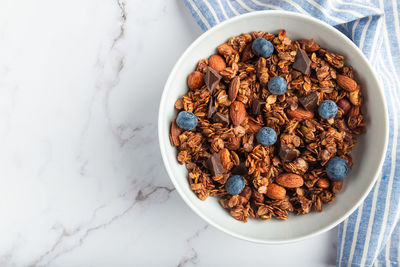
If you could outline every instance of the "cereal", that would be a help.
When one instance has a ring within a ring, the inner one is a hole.
[[[175,109],[193,113],[198,119],[197,126],[191,130],[181,129],[175,119],[171,122],[170,135],[171,144],[178,148],[177,161],[187,167],[190,189],[203,201],[210,196],[219,197],[221,206],[235,219],[245,222],[250,218],[265,220],[272,218],[288,219],[288,213],[307,214],[313,210],[319,212],[323,211],[323,206],[333,201],[342,188],[344,178],[353,164],[351,152],[355,145],[357,136],[365,131],[366,124],[361,110],[362,100],[362,89],[355,79],[353,69],[345,64],[344,57],[320,47],[314,40],[302,40],[292,41],[283,29],[276,35],[260,31],[232,37],[216,49],[216,53],[198,61],[197,69],[188,76],[188,92],[175,102]],[[277,134],[276,144],[256,138],[258,133],[266,127]],[[331,171],[333,161],[340,162],[345,170],[340,173]],[[332,104],[335,109],[319,108],[323,102]],[[233,177],[242,177],[233,183],[232,178],[227,187],[226,182]],[[265,38],[257,40],[258,44],[253,46],[253,41],[259,38]],[[273,79],[280,82],[275,84],[269,83]],[[327,163],[329,167],[329,176],[327,172]]]

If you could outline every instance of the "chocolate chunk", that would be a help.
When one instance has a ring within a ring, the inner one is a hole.
[[[299,98],[299,101],[305,109],[311,112],[314,112],[317,106],[318,100],[318,93],[314,92],[306,96],[302,97]]]
[[[258,99],[254,99],[252,103],[252,112],[254,115],[258,115],[261,114],[262,109],[264,104],[267,102],[263,101],[262,101]]]
[[[219,112],[218,112],[214,114],[212,118],[213,122],[217,123],[221,123],[226,126],[229,125],[229,118],[227,114],[223,114]]]
[[[213,116],[217,109],[215,105],[214,101],[212,97],[210,97],[208,108],[207,117],[209,119]]]
[[[244,163],[240,163],[239,165],[235,166],[232,170],[232,174],[237,175],[245,176],[248,175],[248,170]]]
[[[217,176],[222,174],[226,171],[225,170],[222,165],[220,158],[220,155],[217,153],[213,153],[211,157],[207,160],[206,164],[212,175],[213,176]]]
[[[292,66],[293,68],[301,72],[306,75],[309,75],[311,71],[310,67],[311,65],[311,59],[310,59],[305,51],[301,49],[300,48],[296,56],[295,61]]]
[[[290,147],[283,143],[281,143],[279,153],[280,158],[284,161],[289,162],[293,160],[298,156],[299,152],[297,149],[290,148]]]
[[[207,71],[205,77],[205,82],[210,92],[212,93],[218,84],[221,79],[221,75],[215,70],[210,67],[207,67]]]

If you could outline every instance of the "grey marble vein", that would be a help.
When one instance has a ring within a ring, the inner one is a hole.
[[[127,13],[125,7],[126,4],[125,1],[119,0],[117,0],[117,3],[121,11],[120,20],[120,31],[118,36],[114,38],[113,43],[111,47],[111,49],[113,49],[116,43],[122,38],[123,38],[125,31],[125,25],[127,18]]]
[[[106,228],[114,222],[118,220],[128,213],[138,204],[147,200],[151,195],[155,194],[160,191],[165,191],[168,196],[166,200],[168,200],[170,194],[176,190],[174,188],[170,188],[163,186],[154,186],[149,192],[145,193],[140,188],[136,195],[136,196],[129,206],[124,209],[121,213],[115,215],[103,222],[90,226],[95,220],[97,213],[102,209],[108,205],[106,204],[99,207],[94,211],[86,229],[83,230],[84,226],[80,226],[76,228],[71,231],[67,231],[64,226],[60,226],[62,230],[61,234],[57,238],[52,246],[45,253],[41,255],[28,266],[31,267],[43,267],[48,266],[55,260],[61,256],[66,254],[83,245],[84,242],[90,235],[98,230]],[[50,255],[55,252],[57,248],[63,246],[63,241],[67,238],[73,238],[78,235],[78,242],[73,245],[58,252],[54,255]],[[50,258],[43,263],[42,263],[46,257]],[[121,196],[124,197],[125,193]]]
[[[199,237],[201,233],[202,233],[208,229],[209,227],[209,225],[207,224],[195,232],[193,235],[186,239],[186,242],[188,250],[185,254],[181,259],[177,266],[178,267],[183,267],[187,265],[189,263],[196,264],[198,260],[198,254],[191,244],[191,242]]]

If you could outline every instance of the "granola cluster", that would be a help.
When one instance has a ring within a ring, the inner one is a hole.
[[[206,200],[208,196],[220,197],[220,203],[235,219],[245,222],[251,217],[266,220],[272,217],[279,219],[287,219],[289,211],[295,214],[306,214],[313,210],[322,211],[322,204],[331,203],[342,187],[344,181],[336,181],[329,178],[325,169],[326,164],[332,157],[342,157],[352,167],[351,149],[355,146],[357,135],[364,132],[365,121],[361,112],[362,98],[361,88],[354,79],[353,68],[345,65],[344,57],[322,48],[312,40],[291,41],[284,29],[277,35],[261,31],[241,34],[218,46],[216,54],[207,59],[199,60],[196,70],[188,76],[189,91],[175,102],[175,108],[179,111],[190,111],[198,118],[198,125],[192,130],[181,129],[174,120],[171,125],[170,140],[172,145],[178,148],[177,160],[186,166],[191,190],[202,200]],[[255,56],[252,50],[252,42],[259,37],[265,38],[274,45],[274,53],[267,58]],[[225,185],[228,178],[237,174],[243,177],[246,185],[239,195],[231,195],[226,192]],[[275,145],[265,146],[257,142],[256,134],[264,126],[274,129],[278,139]],[[338,110],[335,117],[328,119],[322,118],[315,109],[323,100],[332,100],[337,104]],[[269,81],[276,76],[283,77],[287,83],[287,91],[281,95],[272,94],[267,87]],[[309,68],[301,71],[302,65]]]

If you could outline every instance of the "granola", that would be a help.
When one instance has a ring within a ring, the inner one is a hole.
[[[229,211],[232,217],[245,223],[249,217],[264,220],[272,218],[287,219],[289,213],[306,214],[313,210],[321,212],[323,205],[332,202],[343,186],[343,180],[335,180],[328,177],[325,166],[331,158],[338,157],[343,158],[350,168],[353,164],[351,152],[356,143],[357,136],[365,131],[365,122],[361,108],[363,100],[361,86],[354,80],[354,72],[351,66],[346,65],[344,57],[321,47],[312,40],[303,40],[293,41],[287,36],[285,30],[280,30],[277,35],[261,31],[242,34],[231,38],[226,42],[217,47],[217,53],[206,59],[199,60],[196,70],[188,76],[188,92],[175,102],[175,108],[179,111],[192,112],[199,121],[193,130],[186,130],[179,127],[174,119],[171,124],[170,138],[171,144],[177,148],[177,161],[187,167],[190,188],[202,201],[211,196],[219,197],[221,206]],[[268,57],[256,56],[252,49],[252,42],[258,38],[263,38],[273,43],[273,53]],[[270,127],[276,132],[278,141],[273,145],[262,145],[257,140],[256,135],[262,127]],[[232,175],[239,175],[244,178],[245,186],[240,189],[241,193],[233,195],[227,193],[225,184]],[[334,117],[326,119],[318,115],[317,107],[325,100],[330,100],[337,104],[337,112]],[[288,89],[281,95],[271,93],[267,83],[277,76],[284,78]]]

